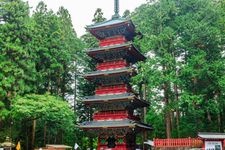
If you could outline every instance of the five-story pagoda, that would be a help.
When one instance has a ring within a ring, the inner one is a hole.
[[[148,103],[140,98],[137,94],[134,93],[129,83],[131,77],[136,74],[135,68],[131,66],[136,62],[145,60],[145,58],[135,47],[131,42],[134,38],[136,36],[135,27],[131,20],[119,17],[119,4],[118,0],[114,0],[115,9],[115,13],[110,20],[99,23],[93,25],[87,26],[87,30],[99,40],[99,47],[88,50],[87,54],[97,62],[96,70],[83,76],[89,81],[94,82],[96,86],[95,95],[86,97],[83,101],[88,106],[96,109],[96,111],[93,116],[93,121],[83,122],[80,126],[82,129],[97,133],[98,137],[98,150],[134,150],[136,145],[136,134],[141,131],[152,130],[151,126],[145,124],[140,122],[140,117],[134,114],[134,109],[147,107]]]

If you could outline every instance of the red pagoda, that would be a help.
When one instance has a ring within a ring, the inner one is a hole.
[[[119,4],[118,0],[115,0],[115,13],[111,20],[106,21],[92,25],[87,26],[87,30],[99,40],[99,47],[88,50],[87,54],[97,62],[96,70],[83,76],[89,81],[94,82],[96,86],[95,95],[86,97],[83,101],[88,106],[95,109],[96,111],[93,115],[93,121],[82,122],[79,127],[86,131],[97,133],[98,137],[98,145],[97,150],[134,150],[136,146],[136,135],[137,133],[152,129],[152,127],[141,122],[140,117],[134,113],[135,110],[149,106],[149,105],[146,101],[141,99],[138,95],[134,93],[130,84],[130,78],[136,74],[136,70],[133,66],[134,63],[145,60],[145,58],[132,43],[132,41],[136,35],[135,27],[132,21],[119,16]]]

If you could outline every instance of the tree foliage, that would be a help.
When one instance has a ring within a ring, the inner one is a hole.
[[[29,125],[35,120],[37,124],[36,130],[31,132],[37,132],[36,141],[40,141],[35,146],[43,146],[47,143],[63,143],[74,144],[70,140],[73,135],[74,127],[74,114],[67,103],[63,99],[59,97],[52,96],[48,94],[43,95],[29,94],[31,95],[20,96],[16,97],[13,102],[11,113],[15,125],[18,129],[18,133],[21,137],[25,134],[22,134],[24,131],[23,127],[28,127],[25,131],[29,133]],[[44,130],[45,134],[39,134]]]
[[[148,3],[139,7],[132,16],[135,22],[144,35],[143,39],[136,42],[148,56],[148,60],[144,63],[140,63],[141,71],[134,81],[136,82],[143,81],[147,83],[148,98],[152,105],[148,115],[163,116],[165,123],[165,129],[167,137],[196,136],[197,132],[202,131],[214,131],[223,132],[224,128],[224,99],[224,90],[219,84],[223,82],[224,70],[224,57],[222,54],[224,51],[223,31],[224,29],[221,25],[221,17],[224,21],[224,13],[221,6],[221,1],[197,0],[172,1],[162,0]],[[160,131],[161,125],[156,126],[155,135],[158,137],[164,137],[164,132]],[[158,120],[153,117],[148,116],[150,122],[154,124],[159,124]]]
[[[33,34],[34,36],[32,45],[35,50],[34,54],[36,58],[36,67],[38,74],[39,83],[38,84],[38,93],[44,93],[47,91],[55,94],[60,95],[65,98],[65,95],[72,92],[71,86],[70,86],[72,78],[71,70],[73,70],[73,63],[76,59],[76,54],[80,51],[81,43],[77,37],[75,32],[72,26],[70,15],[65,8],[61,7],[57,13],[58,14],[54,14],[51,10],[49,11],[47,10],[47,6],[42,2],[40,2],[37,7],[35,12],[32,17],[34,21],[34,27],[35,29]]]
[[[74,71],[74,62],[79,56],[83,47],[82,41],[77,36],[72,24],[69,12],[63,7],[59,8],[57,13],[47,9],[47,6],[41,1],[32,15],[30,15],[28,3],[26,3],[21,0],[2,0],[0,4],[0,62],[0,136],[2,141],[8,136],[12,137],[15,142],[20,139],[24,148],[31,149],[35,146],[44,146],[47,142],[52,143],[69,143],[72,147],[74,140],[74,114],[72,114],[70,108],[64,104],[68,102],[57,101],[58,97],[66,101],[67,97],[73,94],[73,87],[71,86],[74,81],[73,75]],[[51,95],[46,95],[47,91]],[[34,139],[36,134],[38,138]],[[56,97],[50,96],[55,94]],[[51,109],[53,111],[47,112]]]
[[[21,1],[17,0],[13,1],[3,0],[0,6],[1,11],[0,12],[0,16],[2,16],[2,22],[0,25],[0,32],[1,30],[0,39],[0,82],[1,80],[0,87],[0,99],[5,101],[9,100],[18,94],[22,94],[33,91],[32,85],[35,78],[35,74],[34,63],[30,55],[31,51],[29,43],[31,40],[31,34],[28,29],[29,29],[29,8],[27,4]]]

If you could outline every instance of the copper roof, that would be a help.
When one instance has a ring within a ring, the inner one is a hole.
[[[97,70],[99,71],[95,71],[85,74],[84,77],[87,78],[94,76],[104,76],[117,74],[126,73],[130,73],[134,72],[134,68],[124,67],[126,68],[119,69],[109,70],[101,71]]]
[[[199,132],[198,135],[198,137],[205,139],[225,139],[225,133],[220,133],[206,132]]]
[[[142,61],[146,59],[147,58],[143,55],[141,53],[133,44],[132,42],[127,42],[127,43],[115,45],[104,47],[100,47],[87,50],[87,54],[91,57],[97,60],[99,60],[99,54],[104,53],[106,56],[107,52],[109,55],[113,52],[117,53],[120,51],[118,50],[128,51],[127,56],[128,57],[132,58],[134,60],[128,60],[133,63],[134,63],[138,61]]]
[[[119,24],[126,22],[130,22],[132,21],[124,18],[116,18],[118,19],[113,19],[101,22],[86,26],[87,29],[91,29],[95,28],[106,27]]]
[[[51,144],[46,144],[46,147],[56,148],[60,149],[58,148],[73,148],[70,146],[65,145]]]
[[[133,108],[141,107],[145,107],[149,106],[149,103],[147,101],[139,99],[132,93],[125,93],[123,94],[116,94],[100,96],[96,95],[92,96],[87,96],[83,101],[86,103],[92,104],[95,103],[99,103],[100,106],[100,103],[118,103],[118,102],[122,105]],[[122,104],[125,103],[127,104]]]
[[[12,139],[8,137],[6,137],[5,141],[2,143],[0,143],[0,146],[5,147],[15,147],[15,145],[16,144],[12,143]]]
[[[133,40],[133,37],[136,35],[135,31],[135,27],[133,23],[130,19],[120,18],[117,18],[113,19],[101,22],[91,25],[87,26],[86,29],[93,35],[98,39],[101,40],[110,37],[114,36],[121,35],[125,36],[128,40]]]
[[[122,120],[118,120],[102,121],[90,121],[84,122],[80,124],[80,128],[87,129],[91,129],[100,128],[104,129],[105,128],[125,128],[123,127],[132,128],[143,128],[148,130],[152,130],[152,127],[149,125],[138,122],[133,120],[128,119],[124,119]]]
[[[130,42],[126,42],[128,43],[113,45],[104,47],[100,47],[89,49],[88,48],[87,53],[90,53],[100,51],[107,51],[111,49],[115,49],[127,47],[128,48],[132,47],[134,45]]]
[[[135,95],[131,93],[125,93],[123,94],[116,94],[108,95],[100,96],[96,95],[92,96],[87,96],[85,100],[83,101],[111,101],[117,99],[134,99],[135,97]]]

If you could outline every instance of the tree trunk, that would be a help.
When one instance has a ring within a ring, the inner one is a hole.
[[[50,143],[50,135],[48,131],[47,138],[47,143]]]
[[[166,134],[167,138],[171,138],[171,127],[170,114],[168,110],[165,115],[166,119]]]
[[[36,120],[37,119],[33,120],[32,133],[31,145],[31,149],[33,150],[34,148],[35,137],[36,127]]]
[[[25,120],[24,123],[26,134],[25,145],[25,149],[28,150],[29,150],[29,132],[30,128],[29,128],[27,123]]]
[[[61,133],[61,144],[65,143],[64,142],[63,137],[64,135],[62,130]]]
[[[74,113],[76,116],[76,112],[77,98],[77,72],[76,68],[77,66],[75,62],[75,66],[74,79]]]
[[[43,136],[44,143],[44,147],[46,144],[46,135],[47,127],[45,122],[44,127],[44,138]]]
[[[217,116],[218,124],[218,131],[221,132],[221,114],[219,112]]]
[[[26,148],[24,149],[29,150],[29,136],[27,132],[26,139]]]
[[[67,68],[67,64],[63,63],[63,67],[65,68],[65,72],[63,73],[61,87],[61,91],[63,99],[65,99],[67,89],[66,86],[66,78],[67,78],[66,74],[66,70],[69,70]]]
[[[57,80],[57,85],[56,89],[57,95],[61,95],[62,94],[61,91],[61,87],[60,89],[61,85],[60,87],[61,83],[61,78],[59,76]],[[64,97],[63,96],[63,98],[64,98]]]
[[[180,137],[180,126],[179,122],[180,118],[179,105],[176,107],[176,125],[177,133],[177,137]],[[175,97],[176,103],[179,103],[179,97],[178,88],[176,84],[174,86]]]
[[[147,109],[145,106],[143,109],[143,119],[144,123],[146,123],[146,119]],[[146,84],[143,84],[143,100],[146,100]]]
[[[207,118],[210,123],[212,122],[211,115],[209,111],[207,109]]]
[[[170,112],[170,120],[171,128],[171,132],[175,130],[176,126],[175,123],[174,119],[175,121],[175,117],[174,112],[172,109]]]
[[[143,95],[142,93],[143,97],[143,100],[146,100],[147,98],[146,87],[146,83],[144,83],[143,86]],[[147,132],[145,129],[143,132],[143,149],[145,150],[145,147],[144,142],[147,141]],[[143,109],[143,119],[144,123],[147,123],[146,116],[147,112],[147,108],[145,106]]]
[[[50,94],[51,90],[50,84],[51,80],[49,76],[50,76],[50,73],[48,73],[47,86],[47,92],[49,92]]]
[[[168,91],[168,87],[167,83],[165,83],[163,88],[164,92],[164,96],[165,108],[166,108],[165,113],[166,127],[166,132],[167,138],[171,138],[171,122],[170,111],[168,107],[169,105],[169,100]]]

